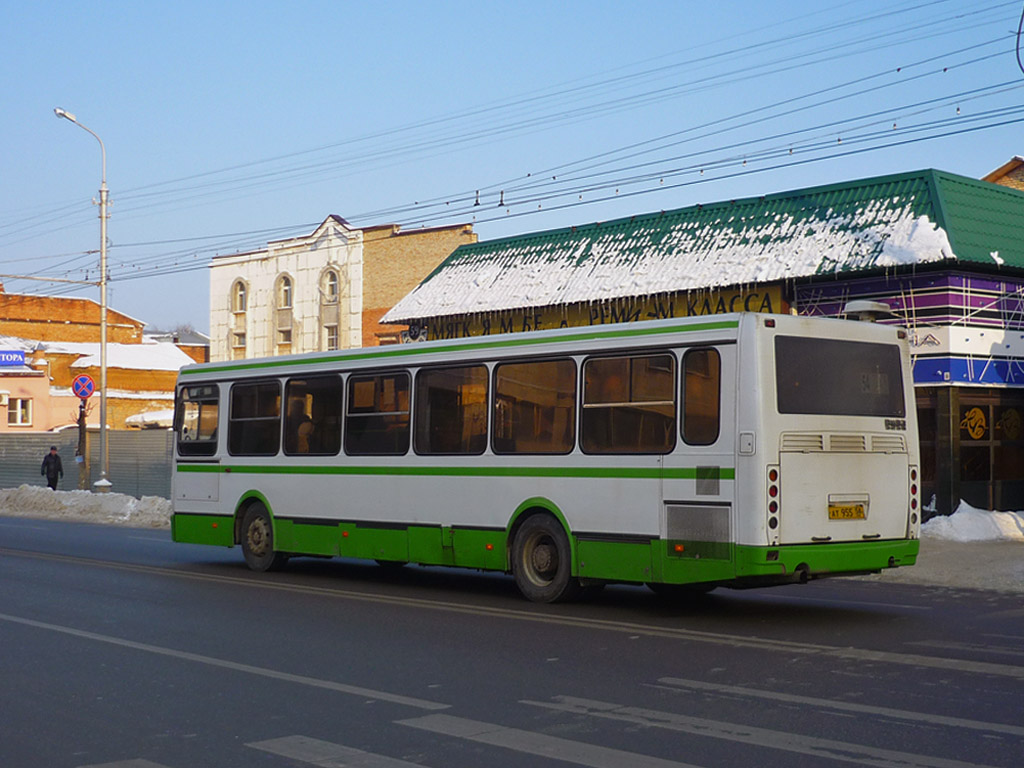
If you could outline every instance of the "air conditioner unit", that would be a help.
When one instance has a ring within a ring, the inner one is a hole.
[[[0,406],[9,406],[9,392],[0,392]]]

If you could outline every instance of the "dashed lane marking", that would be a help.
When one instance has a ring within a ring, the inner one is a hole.
[[[96,633],[0,613],[0,620],[44,630],[154,654],[282,681],[388,702],[425,710],[440,710],[450,708],[446,704],[345,684],[217,658]]]

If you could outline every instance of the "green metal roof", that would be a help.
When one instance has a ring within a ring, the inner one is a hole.
[[[1024,192],[936,170],[925,170],[635,216],[605,222],[462,245],[383,318],[386,323],[534,306],[550,306],[681,291],[720,288],[826,275],[851,274],[933,263],[974,263],[1005,270],[1024,270]]]

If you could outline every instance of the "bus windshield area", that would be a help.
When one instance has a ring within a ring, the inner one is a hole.
[[[779,335],[775,339],[775,352],[777,404],[779,414],[788,414],[905,417],[906,412],[899,346],[894,345]]]

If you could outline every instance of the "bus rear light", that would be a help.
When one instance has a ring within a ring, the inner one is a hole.
[[[912,467],[910,471],[910,478],[913,482],[917,480],[917,469]]]
[[[485,545],[485,549],[488,551],[492,551],[494,549],[494,545],[491,543],[489,543]]]
[[[768,517],[767,521],[768,529],[774,532],[778,529],[780,524],[778,515],[780,510],[779,495],[780,497],[780,473],[777,466],[769,466],[767,469],[767,489],[766,487]],[[777,544],[777,534],[770,534],[770,543]]]
[[[674,551],[677,553],[683,553],[685,548],[683,544],[675,544],[674,547]]]

